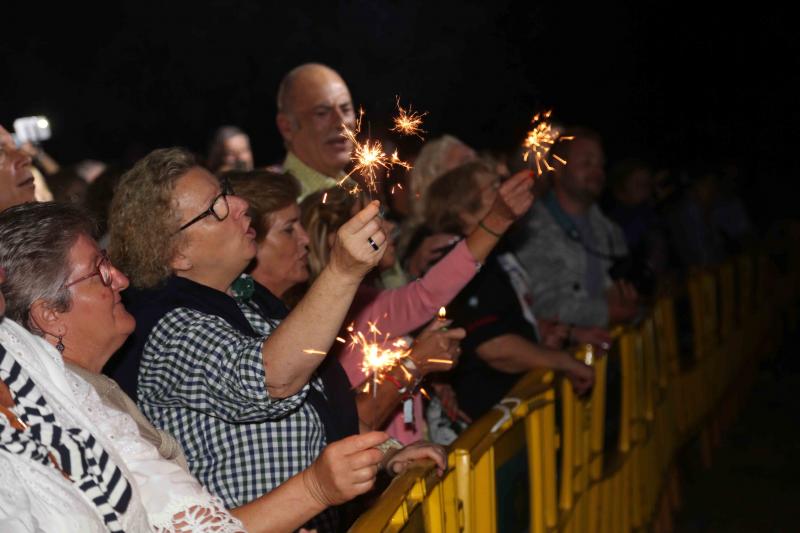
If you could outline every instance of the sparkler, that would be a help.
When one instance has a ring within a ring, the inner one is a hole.
[[[410,164],[400,159],[397,150],[390,156],[385,153],[380,140],[372,140],[368,138],[361,144],[356,137],[360,132],[364,112],[361,108],[354,130],[343,124],[342,135],[352,143],[354,148],[351,158],[354,164],[353,169],[337,183],[341,186],[355,173],[363,177],[368,191],[377,193],[377,172],[381,169],[387,170],[387,177],[393,166],[400,166],[408,170],[412,168]],[[358,190],[357,186],[349,192],[355,195]]]
[[[369,392],[371,382],[371,387],[373,399],[377,397],[377,385],[382,382],[385,375],[396,365],[405,372],[410,380],[411,376],[402,365],[397,365],[400,360],[408,356],[412,352],[404,339],[397,339],[387,346],[389,334],[383,334],[374,322],[368,322],[369,330],[369,339],[360,331],[354,332],[352,325],[348,327],[351,338],[350,348],[360,347],[363,353],[361,369],[365,376],[370,378],[367,382],[364,392]],[[375,421],[373,417],[373,427]]]
[[[419,113],[413,110],[411,103],[406,111],[401,105],[399,97],[397,97],[396,103],[398,111],[398,115],[394,119],[394,127],[389,131],[394,131],[407,136],[415,135],[421,140],[425,140],[421,134],[427,132],[421,128],[422,119],[428,112]]]
[[[351,332],[351,348],[360,347],[364,355],[361,368],[366,377],[372,376],[373,394],[375,393],[375,386],[383,380],[383,376],[397,364],[400,360],[409,355],[411,351],[405,340],[397,339],[387,346],[389,334],[383,334],[374,322],[368,322],[370,340],[361,332]]]
[[[527,134],[526,138],[523,142],[523,146],[526,150],[523,155],[523,160],[527,162],[532,154],[538,174],[542,174],[543,171],[542,166],[549,171],[554,169],[549,163],[546,157],[557,140],[571,140],[575,137],[569,136],[560,136],[560,130],[552,125],[550,121],[552,110],[548,110],[541,113],[535,114],[531,122],[532,128]],[[567,161],[553,153],[553,158],[563,165],[567,165]]]

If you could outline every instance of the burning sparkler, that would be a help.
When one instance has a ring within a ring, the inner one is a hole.
[[[526,149],[523,155],[524,161],[528,161],[532,154],[538,174],[542,174],[543,170],[542,165],[548,171],[554,169],[547,160],[547,156],[555,142],[559,140],[571,140],[575,137],[569,136],[560,136],[560,132],[558,128],[554,127],[550,121],[552,110],[548,110],[541,113],[537,113],[532,120],[532,129],[528,132],[522,146]],[[568,162],[553,153],[553,158],[564,166]]]
[[[419,113],[413,110],[411,103],[406,111],[401,105],[399,97],[397,97],[396,106],[397,104],[398,114],[394,119],[395,126],[390,130],[408,136],[415,135],[421,140],[425,140],[421,133],[426,133],[425,130],[421,129],[422,119],[428,112]]]
[[[387,175],[395,165],[408,169],[412,168],[410,164],[401,160],[396,150],[390,157],[384,151],[380,140],[367,139],[361,144],[356,137],[360,132],[364,112],[361,108],[354,130],[343,125],[342,135],[352,143],[354,148],[351,158],[354,164],[353,169],[338,182],[339,186],[343,186],[352,175],[357,174],[363,177],[368,191],[377,193],[377,172],[381,169],[387,170]],[[358,190],[357,186],[349,192],[355,195]]]
[[[375,394],[377,384],[382,382],[384,375],[389,371],[402,359],[408,356],[412,352],[404,339],[397,339],[387,346],[389,334],[383,334],[374,322],[368,322],[370,340],[361,332],[354,332],[350,329],[351,341],[350,348],[360,347],[363,353],[363,358],[361,368],[366,377],[371,377],[373,394]]]

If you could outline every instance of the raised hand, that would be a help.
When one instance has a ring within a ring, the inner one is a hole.
[[[533,172],[529,170],[524,170],[515,174],[500,185],[497,196],[487,216],[487,220],[493,223],[492,228],[505,230],[512,223],[528,211],[532,204],[534,199],[532,191],[533,181]],[[506,226],[501,229],[500,225]]]
[[[329,267],[336,273],[358,284],[370,270],[378,264],[386,249],[384,245],[387,238],[381,227],[381,223],[379,217],[379,201],[373,201],[343,225],[337,232],[329,263]]]

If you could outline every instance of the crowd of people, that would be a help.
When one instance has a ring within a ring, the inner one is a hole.
[[[446,448],[470,423],[491,409],[526,371],[545,368],[564,375],[579,395],[592,389],[594,369],[571,356],[571,347],[588,343],[607,350],[613,325],[634,323],[644,313],[659,277],[673,270],[716,263],[751,241],[754,231],[740,200],[722,190],[719,169],[693,169],[683,192],[665,195],[658,175],[647,162],[630,159],[614,167],[607,178],[602,138],[583,127],[566,128],[550,152],[553,171],[541,175],[498,153],[482,153],[449,134],[424,142],[408,173],[396,172],[371,192],[358,174],[348,175],[354,145],[341,132],[355,127],[356,113],[347,84],[336,71],[322,64],[303,64],[286,74],[277,89],[276,123],[287,151],[283,162],[258,168],[248,135],[236,126],[220,127],[204,157],[178,147],[155,149],[126,170],[91,160],[63,169],[36,146],[17,146],[8,131],[0,127],[0,467],[0,528],[4,531],[341,531],[355,520],[387,481],[421,459],[433,461],[441,474],[446,468]],[[368,349],[401,351],[405,354],[377,377],[364,366]]]

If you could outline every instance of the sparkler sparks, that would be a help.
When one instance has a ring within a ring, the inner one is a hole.
[[[372,140],[368,138],[362,143],[358,141],[357,137],[360,132],[364,112],[361,108],[354,130],[343,124],[342,135],[353,144],[354,148],[350,159],[354,164],[353,169],[338,182],[339,186],[343,186],[349,178],[356,174],[364,178],[365,185],[368,191],[377,192],[377,185],[378,173],[381,169],[386,170],[388,176],[394,166],[398,166],[411,170],[411,165],[400,159],[397,150],[390,156],[384,152],[383,146],[380,140]],[[359,190],[357,185],[350,193],[355,195]]]
[[[550,121],[552,110],[549,110],[535,114],[531,122],[533,128],[528,132],[522,146],[526,149],[523,155],[523,160],[528,161],[532,154],[538,174],[542,174],[543,168],[547,170],[553,170],[546,157],[557,140],[573,140],[572,136],[567,137],[561,136],[558,128],[554,127]],[[563,165],[567,165],[567,161],[554,154],[553,158]]]
[[[361,369],[365,376],[372,377],[373,389],[377,383],[382,382],[383,376],[401,360],[409,355],[411,351],[405,339],[397,339],[390,343],[388,341],[390,334],[383,334],[374,322],[368,322],[369,329],[367,335],[348,328],[351,338],[350,349],[360,348],[363,353]]]
[[[422,119],[428,112],[419,113],[413,110],[411,103],[406,111],[400,104],[399,96],[397,97],[396,106],[397,104],[398,114],[394,119],[394,126],[391,130],[407,136],[415,135],[421,140],[425,140],[421,133],[427,133],[425,130],[421,129]]]

